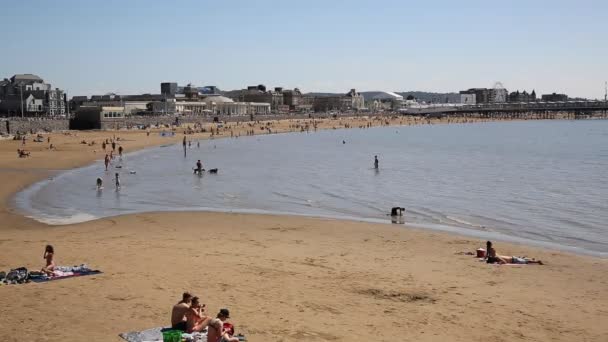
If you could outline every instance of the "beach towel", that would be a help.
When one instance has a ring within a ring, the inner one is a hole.
[[[505,264],[495,263],[489,263],[489,265],[500,266],[526,266],[529,264],[519,264],[509,263]],[[483,258],[479,258],[479,261],[487,264],[485,259]]]
[[[163,337],[162,332],[169,330],[174,330],[169,327],[158,327],[140,331],[136,331],[124,333],[119,334],[120,337],[129,342],[163,342]],[[191,334],[183,333],[182,338],[190,342],[202,342],[207,340],[207,336],[206,331],[202,333],[195,333]]]
[[[98,270],[88,270],[90,271],[78,272],[64,272],[60,271],[54,272],[53,276],[49,276],[45,275],[37,277],[30,277],[30,281],[34,282],[39,283],[57,280],[90,275],[101,274],[102,272]]]

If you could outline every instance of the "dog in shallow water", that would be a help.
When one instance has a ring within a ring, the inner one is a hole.
[[[401,216],[404,214],[402,214],[405,209],[405,208],[398,207],[394,207],[392,208],[391,209],[390,216]]]
[[[218,168],[212,168],[214,169],[209,169],[209,173],[213,174],[217,174],[218,172]]]

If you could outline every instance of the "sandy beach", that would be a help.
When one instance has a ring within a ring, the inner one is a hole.
[[[51,243],[55,248],[57,265],[87,264],[104,274],[45,283],[0,286],[0,340],[17,342],[31,337],[38,341],[121,341],[118,333],[168,325],[170,309],[184,290],[198,295],[213,315],[222,307],[228,307],[238,332],[245,333],[250,341],[599,341],[608,341],[608,260],[497,242],[495,248],[503,255],[524,255],[543,260],[546,266],[490,266],[463,252],[472,252],[486,242],[470,238],[401,226],[299,217],[191,212],[134,214],[63,226],[49,226],[19,215],[10,205],[12,195],[24,187],[60,171],[96,162],[103,168],[101,141],[116,135],[127,153],[150,146],[182,142],[184,128],[179,128],[174,137],[161,137],[155,129],[149,136],[143,131],[76,132],[44,134],[56,148],[49,151],[47,143],[33,143],[31,134],[25,146],[32,156],[18,159],[16,150],[22,147],[20,141],[0,140],[0,174],[3,180],[0,189],[0,271],[23,266],[33,270],[42,268],[44,245]],[[401,118],[369,120],[365,118],[317,121],[317,129],[354,128],[369,125],[422,124],[426,121]],[[258,126],[228,124],[221,131],[220,137],[240,136],[253,129],[256,134],[267,133]],[[285,121],[262,124],[275,132],[301,131],[308,122]],[[187,139],[210,138],[210,133],[193,133]]]

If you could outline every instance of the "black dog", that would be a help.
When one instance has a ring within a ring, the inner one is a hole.
[[[218,168],[212,168],[214,169],[209,169],[209,173],[213,174],[217,174],[218,172]]]
[[[397,207],[393,207],[391,210],[390,216],[402,216],[402,212],[406,209],[405,208]]]

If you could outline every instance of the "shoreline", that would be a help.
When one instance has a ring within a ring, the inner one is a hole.
[[[199,213],[227,213],[280,216],[290,216],[314,218],[383,224],[391,224],[390,220],[373,217],[363,217],[334,214],[308,214],[276,210],[263,210],[244,208],[203,208],[197,209],[190,207],[179,209],[136,211],[124,213],[118,213],[107,216],[93,216],[88,214],[76,215],[72,217],[39,217],[18,205],[18,194],[29,190],[46,180],[42,178],[24,186],[8,197],[7,206],[12,212],[25,218],[49,226],[55,226],[72,225],[96,220],[129,215],[160,213],[175,213],[188,212],[194,214]],[[585,256],[596,257],[602,259],[608,258],[608,252],[590,250],[583,247],[554,243],[547,240],[538,240],[516,236],[510,236],[500,231],[478,229],[449,224],[425,222],[406,222],[399,224],[407,229],[412,228],[446,233],[468,238],[488,239],[530,247],[533,247]],[[75,169],[91,167],[99,160],[94,160],[80,165],[75,168],[48,170],[37,170],[49,177],[53,178]],[[128,155],[138,154],[150,149],[180,143],[178,141],[173,143],[160,145],[156,144],[144,146],[126,154]],[[298,131],[279,131],[271,134],[284,134],[303,133]],[[326,127],[321,129],[346,130],[354,127],[344,127],[332,128]],[[213,138],[203,136],[194,138],[191,140],[213,140]],[[409,126],[396,124],[390,126],[397,127]],[[439,124],[450,124],[439,120]],[[230,138],[227,136],[222,136],[217,139]],[[523,120],[503,120],[510,122]],[[332,123],[337,120],[328,120]],[[182,136],[178,134],[173,138]],[[371,128],[383,127],[382,125]]]
[[[608,299],[601,294],[608,283],[608,260],[553,250],[508,243],[497,243],[498,252],[541,258],[547,266],[496,266],[478,262],[474,257],[460,254],[482,246],[482,240],[457,234],[413,228],[407,225],[378,224],[308,217],[206,212],[160,212],[129,214],[69,225],[50,226],[22,216],[6,205],[18,191],[48,176],[47,169],[63,171],[92,164],[102,156],[78,141],[105,138],[115,133],[130,139],[124,145],[128,151],[169,143],[179,143],[183,135],[179,134],[172,138],[146,137],[143,131],[82,132],[79,136],[52,135],[60,151],[32,150],[32,158],[16,158],[15,151],[19,142],[0,142],[0,173],[8,182],[0,190],[5,205],[1,206],[0,270],[22,266],[34,269],[41,266],[41,253],[45,244],[52,243],[56,248],[58,263],[64,265],[85,263],[102,270],[104,274],[41,284],[0,286],[0,295],[15,297],[0,309],[7,328],[0,332],[4,340],[10,341],[33,324],[46,333],[45,340],[77,341],[86,335],[90,340],[121,341],[117,333],[166,325],[170,308],[184,290],[189,290],[201,296],[212,312],[225,305],[230,308],[237,330],[246,334],[250,340],[316,341],[391,340],[398,336],[399,340],[433,341],[443,339],[454,341],[488,338],[498,341],[569,341],[573,340],[606,341],[608,330],[600,323],[607,313]],[[509,318],[488,321],[489,314]],[[370,318],[378,314],[383,318],[370,323]],[[101,307],[104,315],[93,314]],[[188,136],[199,139],[208,134]]]
[[[281,120],[261,121],[261,123],[276,122],[290,126],[295,123],[321,121],[321,130],[354,129],[361,127],[353,126],[353,122],[360,125],[364,122],[380,121],[379,125],[373,125],[369,128],[385,126],[403,126],[433,124],[457,124],[499,122],[526,121],[525,119],[515,119],[495,118],[491,119],[467,118],[456,117],[458,118],[424,119],[414,117],[392,116],[363,116],[359,117],[340,117],[336,119],[327,118],[319,119],[311,119]],[[0,215],[6,212],[11,213],[29,220],[34,220],[16,212],[17,208],[10,204],[15,196],[20,192],[49,176],[53,172],[62,172],[91,165],[102,159],[104,155],[100,155],[85,157],[81,156],[75,160],[70,160],[66,166],[52,169],[46,168],[15,168],[10,171],[16,172],[31,171],[44,173],[34,180],[30,180],[7,192],[0,190],[0,199],[2,203],[3,210]],[[207,140],[231,138],[228,134],[215,138],[209,133],[196,133],[188,135],[183,134],[189,125],[183,125],[177,128],[174,136],[160,138],[155,135],[153,141],[143,142],[138,141],[131,152],[139,152],[147,148],[163,146],[162,142],[169,144],[179,144],[183,136],[194,138],[198,140]],[[146,134],[143,130],[100,130],[96,131],[68,131],[71,137],[73,132],[74,137],[94,135],[92,139],[120,134],[125,135]],[[281,129],[270,134],[302,133],[306,131],[295,130],[291,127],[281,127]],[[0,153],[11,153],[1,148],[5,144],[12,142],[16,149],[21,145],[13,140],[0,140],[0,148]],[[8,169],[5,165],[8,160],[0,159],[0,173]],[[172,130],[168,128],[156,128],[151,134],[158,134],[163,131]],[[62,137],[66,132],[52,132],[45,135]],[[228,125],[227,127],[239,128],[241,134],[247,122],[240,126]],[[205,128],[214,127],[215,123],[206,123]],[[254,135],[265,135],[268,133],[261,133],[256,130]],[[221,134],[227,133],[224,129]],[[568,120],[566,119],[553,119],[557,120]]]

